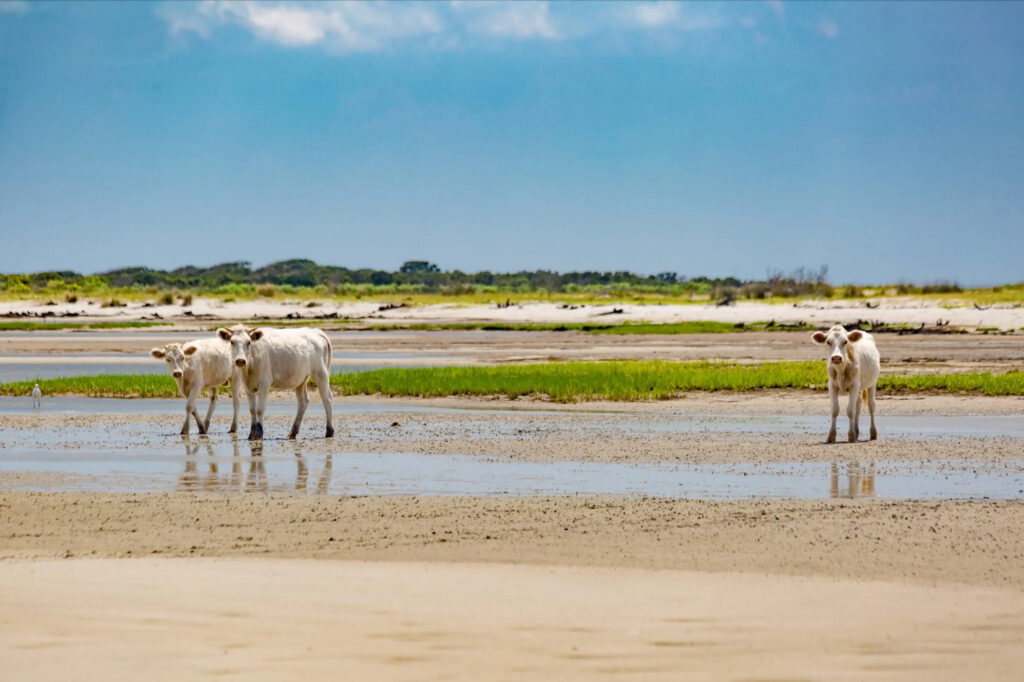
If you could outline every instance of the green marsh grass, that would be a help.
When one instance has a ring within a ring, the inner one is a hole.
[[[38,383],[44,395],[79,395],[89,397],[135,398],[160,398],[175,397],[179,395],[175,381],[169,375],[98,375],[90,376],[31,380],[0,384],[0,395],[30,395],[34,384]]]
[[[636,401],[665,399],[690,391],[749,391],[779,389],[823,390],[827,386],[824,362],[777,362],[752,365],[705,362],[611,361],[468,367],[401,368],[332,375],[331,386],[341,395],[373,395],[419,397],[474,396],[534,397],[559,402],[602,400]],[[882,394],[940,392],[1001,396],[1024,396],[1024,371],[1001,374],[979,373],[959,374],[883,375],[878,384]],[[39,380],[44,395],[71,394],[93,397],[146,398],[177,397],[175,381],[165,375],[103,375],[99,376]],[[0,384],[0,395],[29,395],[34,381]]]

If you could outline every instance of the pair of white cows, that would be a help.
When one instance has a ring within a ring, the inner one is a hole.
[[[230,383],[233,406],[233,418],[230,433],[237,432],[240,395],[239,385],[244,386],[248,397],[251,419],[250,440],[263,439],[263,417],[270,388],[295,390],[298,407],[289,438],[296,438],[309,400],[306,389],[309,378],[315,380],[326,414],[326,438],[334,435],[331,394],[329,384],[332,349],[329,338],[323,331],[314,329],[257,329],[238,325],[230,329],[220,327],[214,337],[200,339],[181,344],[173,343],[150,351],[153,357],[164,360],[181,393],[186,399],[186,417],[180,433],[189,434],[190,418],[194,418],[201,435],[208,431],[217,400],[219,387]],[[199,396],[209,390],[210,403],[205,419],[201,419],[196,407]]]

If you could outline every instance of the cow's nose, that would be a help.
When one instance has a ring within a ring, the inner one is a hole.
[[[235,360],[235,362],[236,366],[240,367],[244,367],[246,364],[246,360],[243,358],[239,358]]]
[[[180,371],[174,371],[172,375],[175,378],[181,378],[182,376],[182,372]]]
[[[842,362],[842,356],[838,355],[832,355],[831,358],[832,363],[837,364],[841,364]]]

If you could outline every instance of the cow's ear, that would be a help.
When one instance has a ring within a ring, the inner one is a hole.
[[[847,338],[849,342],[856,342],[860,340],[863,336],[863,332],[859,330],[854,330],[849,333]]]
[[[159,348],[154,348],[150,351],[150,355],[158,359],[162,359],[165,355],[164,350]]]
[[[222,328],[217,329],[217,335],[222,339],[229,342],[232,336],[232,332],[226,328],[220,327]]]
[[[248,333],[252,341],[257,341],[263,337],[264,332],[261,329],[255,328]]]
[[[817,343],[822,344],[826,342],[827,338],[826,334],[820,331],[818,331],[812,334],[812,340]]]
[[[197,352],[198,348],[194,345],[191,344],[186,346],[183,350],[184,355],[190,356]]]

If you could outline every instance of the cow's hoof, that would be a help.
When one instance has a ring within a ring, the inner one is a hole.
[[[877,440],[878,437],[877,432],[874,428],[870,432],[870,440]]]
[[[257,426],[252,428],[247,439],[252,440],[262,440],[263,436],[263,430],[261,426]]]
[[[189,430],[187,429],[183,429],[180,431],[180,435],[185,435],[185,436],[189,435]]]
[[[288,439],[292,440],[296,439],[297,435],[297,431],[292,430],[294,431],[289,432]]]
[[[326,429],[326,433],[325,436],[326,438],[330,438],[334,437],[335,432],[333,427],[329,425]]]
[[[849,434],[848,437],[848,441],[851,443],[856,443],[857,441],[857,435],[855,434]]]
[[[836,441],[836,436],[835,432],[830,432],[827,437],[826,442],[829,443],[835,443]]]
[[[232,425],[228,432],[229,434],[233,434],[237,433],[237,427],[236,425]]]

